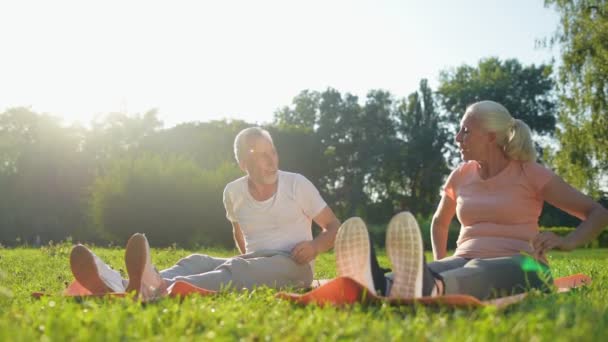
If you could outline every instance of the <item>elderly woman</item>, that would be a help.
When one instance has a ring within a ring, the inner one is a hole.
[[[433,253],[435,261],[426,265],[423,256],[423,248],[417,223],[410,213],[402,213],[392,218],[387,231],[387,253],[393,265],[391,297],[412,297],[445,294],[468,294],[480,299],[521,292],[531,288],[543,288],[551,278],[545,253],[550,249],[571,250],[594,239],[608,223],[608,211],[590,198],[569,185],[551,171],[536,162],[536,155],[529,127],[522,120],[514,119],[505,107],[493,101],[481,101],[468,107],[461,121],[461,127],[456,137],[463,163],[450,174],[445,184],[443,194],[431,224]],[[336,243],[338,274],[350,276],[373,289],[384,290],[386,281],[373,256],[371,266],[351,267],[354,262],[360,264],[369,253],[363,244],[352,243],[355,239],[367,238],[364,224],[358,217],[346,221],[340,229]],[[539,233],[538,221],[544,201],[581,219],[581,224],[569,235],[562,237],[549,232]],[[462,227],[454,256],[447,257],[447,240],[449,224],[456,214]]]

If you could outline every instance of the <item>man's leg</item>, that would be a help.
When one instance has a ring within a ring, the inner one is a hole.
[[[223,258],[217,258],[202,254],[192,254],[180,260],[173,266],[160,272],[163,279],[172,279],[177,277],[181,277],[200,274],[212,271],[227,261],[229,259]]]
[[[462,267],[439,273],[444,280],[444,294],[466,294],[471,295],[481,300],[521,293],[533,288],[547,290],[552,281],[550,272],[547,266],[539,263],[530,257],[521,255],[517,256],[486,259],[472,259]]]
[[[72,272],[76,280],[84,287],[93,293],[97,294],[101,293],[118,292],[124,292],[127,282],[123,279],[118,271],[112,269],[109,265],[104,262],[88,248],[79,244],[72,248],[70,256],[70,264]]]
[[[171,281],[184,281],[199,287],[211,290],[218,290],[228,287],[239,289],[245,288],[250,289],[259,286],[265,286],[277,288],[290,286],[300,288],[310,287],[313,277],[312,270],[309,264],[299,265],[285,253],[275,253],[260,252],[247,255],[231,258],[212,271],[194,275],[174,277]]]

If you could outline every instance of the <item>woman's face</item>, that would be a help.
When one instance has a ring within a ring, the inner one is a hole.
[[[455,138],[460,151],[461,156],[464,161],[474,160],[478,161],[485,160],[488,153],[489,148],[493,142],[491,134],[484,129],[477,118],[468,111],[463,117],[460,124],[460,129]]]

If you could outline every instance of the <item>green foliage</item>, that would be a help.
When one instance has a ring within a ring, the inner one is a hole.
[[[232,229],[225,217],[222,199],[223,188],[228,182],[237,178],[242,174],[233,164],[224,164],[214,170],[203,170],[194,161],[179,157],[166,158],[152,155],[147,155],[139,158],[119,160],[112,164],[106,174],[97,178],[92,187],[91,211],[93,222],[98,230],[114,241],[125,242],[134,232],[145,232],[152,244],[163,246],[176,242],[183,246],[206,245],[218,244],[226,246],[231,244]]]
[[[294,99],[292,107],[284,107],[275,114],[275,126],[280,132],[289,130],[289,139],[297,138],[299,157],[303,155],[307,157],[297,164],[305,175],[312,175],[313,182],[318,185],[327,201],[340,217],[361,216],[372,222],[381,222],[398,211],[406,209],[427,215],[438,202],[438,189],[448,171],[443,154],[446,137],[445,131],[442,127],[431,90],[425,80],[421,80],[419,92],[412,93],[407,99],[396,100],[388,91],[374,90],[368,92],[364,105],[360,103],[359,98],[348,93],[343,95],[335,89],[328,89],[323,92],[303,91]],[[281,153],[281,144],[276,143]]]
[[[191,122],[164,129],[154,110],[141,114],[110,113],[94,120],[89,128],[64,126],[57,118],[25,108],[12,108],[0,114],[0,241],[5,245],[43,245],[72,236],[74,240],[105,243],[109,240],[121,245],[132,232],[141,231],[148,234],[153,244],[168,245],[174,242],[189,245],[215,243],[233,245],[221,200],[221,191],[228,182],[243,174],[234,167],[233,140],[239,130],[252,125],[242,121]],[[383,90],[371,90],[364,99],[331,88],[322,92],[304,91],[295,97],[292,104],[277,111],[274,124],[266,126],[273,136],[278,150],[281,169],[302,173],[318,187],[326,201],[341,219],[357,215],[372,223],[382,223],[398,211],[409,210],[423,217],[430,217],[439,199],[439,189],[448,170],[445,156],[449,146],[449,117],[440,115],[436,97],[423,79],[417,91],[402,100]],[[449,113],[460,115],[465,105],[481,96],[501,100],[512,110],[532,115],[527,120],[539,132],[548,132],[552,122],[548,115],[552,106],[547,94],[549,67],[524,67],[515,60],[500,61],[490,58],[473,67],[464,66],[443,74],[440,100]],[[571,219],[558,212],[547,210],[540,222],[551,225],[576,225]]]
[[[453,142],[457,127],[466,109],[470,104],[482,100],[492,100],[503,104],[515,118],[521,119],[527,123],[531,129],[540,134],[552,134],[555,128],[555,101],[553,97],[553,90],[554,82],[551,77],[552,69],[549,65],[534,65],[524,66],[516,59],[503,60],[493,57],[480,60],[476,66],[464,65],[441,72],[438,92],[441,105],[446,110],[447,122],[451,128],[451,136],[449,141]]]
[[[608,248],[608,229],[603,229],[600,233],[594,240],[588,243],[585,247],[590,248],[599,248],[597,247]],[[569,227],[565,227],[541,227],[541,232],[551,232],[561,236],[565,236],[573,232],[577,228]]]
[[[266,127],[272,136],[278,152],[280,167],[282,170],[299,173],[305,176],[319,188],[320,182],[327,170],[327,166],[323,163],[319,162],[320,157],[321,143],[310,129],[294,126],[268,126]]]
[[[142,152],[160,155],[168,158],[178,156],[182,156],[190,159],[194,161],[203,169],[215,169],[225,163],[234,161],[233,142],[236,135],[239,131],[252,125],[242,121],[212,121],[203,123],[197,122],[184,123],[172,128],[161,130],[147,136],[143,139],[140,145],[139,151]]]
[[[275,291],[264,288],[209,297],[192,296],[182,300],[168,298],[144,306],[128,299],[89,299],[78,301],[57,295],[71,279],[67,258],[58,255],[50,256],[38,250],[18,248],[3,251],[0,261],[0,267],[8,275],[5,286],[13,290],[13,298],[0,300],[0,341],[31,341],[35,340],[66,341],[78,340],[95,341],[148,340],[242,340],[246,341],[273,340],[299,341],[304,340],[383,340],[492,341],[496,340],[535,341],[592,341],[608,331],[608,301],[605,294],[608,290],[608,271],[605,266],[606,250],[577,250],[571,253],[551,252],[549,256],[552,272],[555,277],[584,272],[593,278],[593,282],[585,288],[567,293],[531,294],[522,302],[503,310],[491,307],[480,309],[457,309],[379,305],[373,306],[357,305],[339,308],[332,307],[300,306],[274,298]],[[152,249],[152,258],[160,269],[170,266],[182,257],[194,252],[230,255],[235,251],[206,250]],[[327,253],[316,261],[316,276],[326,278],[335,277],[335,262],[332,253]],[[95,248],[95,252],[117,268],[122,267],[124,250]],[[31,299],[31,291],[43,291],[52,295],[38,300]],[[383,251],[379,251],[383,266],[389,266]]]
[[[581,220],[545,202],[539,220],[539,226],[549,227],[556,226],[568,226],[572,228],[576,227],[580,224]]]
[[[608,0],[546,0],[545,4],[554,8],[560,14],[560,24],[552,42],[561,48],[561,61],[559,69],[559,120],[560,126],[557,135],[561,146],[551,154],[552,160],[559,174],[576,187],[584,190],[595,198],[600,196],[599,190],[608,170]]]
[[[79,148],[81,130],[76,127],[64,127],[57,118],[47,115],[35,113],[26,108],[12,108],[0,114],[0,186],[2,190],[0,197],[0,242],[12,245],[17,237],[24,243],[35,243],[35,235],[46,241],[52,239],[59,240],[68,235],[75,235],[84,222],[84,198],[86,187],[92,178],[92,173],[88,166],[88,158]]]
[[[424,249],[428,251],[432,250],[431,224],[432,218],[430,217],[426,218],[419,215],[417,219],[420,229],[423,241]],[[372,242],[377,246],[381,248],[385,248],[387,225],[371,224],[368,228]],[[460,225],[458,221],[454,220],[450,225],[448,232],[447,248],[451,250],[456,248],[456,243],[458,239],[460,231]]]
[[[447,132],[444,128],[431,90],[428,85],[427,80],[421,80],[419,91],[411,94],[399,103],[396,112],[398,119],[397,134],[399,143],[391,153],[387,153],[385,164],[389,166],[382,169],[386,174],[377,176],[384,181],[384,189],[396,203],[395,207],[427,217],[433,212],[440,198],[439,191],[445,177],[449,172],[445,158],[446,146],[448,139]]]

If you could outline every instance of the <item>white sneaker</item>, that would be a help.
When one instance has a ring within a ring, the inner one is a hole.
[[[147,239],[144,234],[136,233],[128,241],[125,256],[125,260],[129,281],[126,292],[136,292],[136,295],[144,301],[151,300],[161,297],[166,294],[167,288],[165,281],[151,263],[150,251]]]
[[[70,264],[72,272],[77,281],[84,287],[95,294],[115,292],[125,292],[125,282],[118,271],[114,270],[85,246],[78,244],[72,248],[70,256]]]
[[[338,276],[351,278],[367,288],[372,294],[376,294],[375,288],[371,272],[370,257],[370,246],[369,235],[364,221],[358,217],[353,217],[345,221],[338,230],[335,242],[335,252]]]
[[[418,224],[413,215],[409,212],[403,212],[394,216],[389,223],[386,238],[386,243],[387,253],[393,267],[394,277],[392,286],[388,295],[392,298],[413,298],[422,297],[423,293],[423,272],[424,266],[423,255],[423,242]]]

